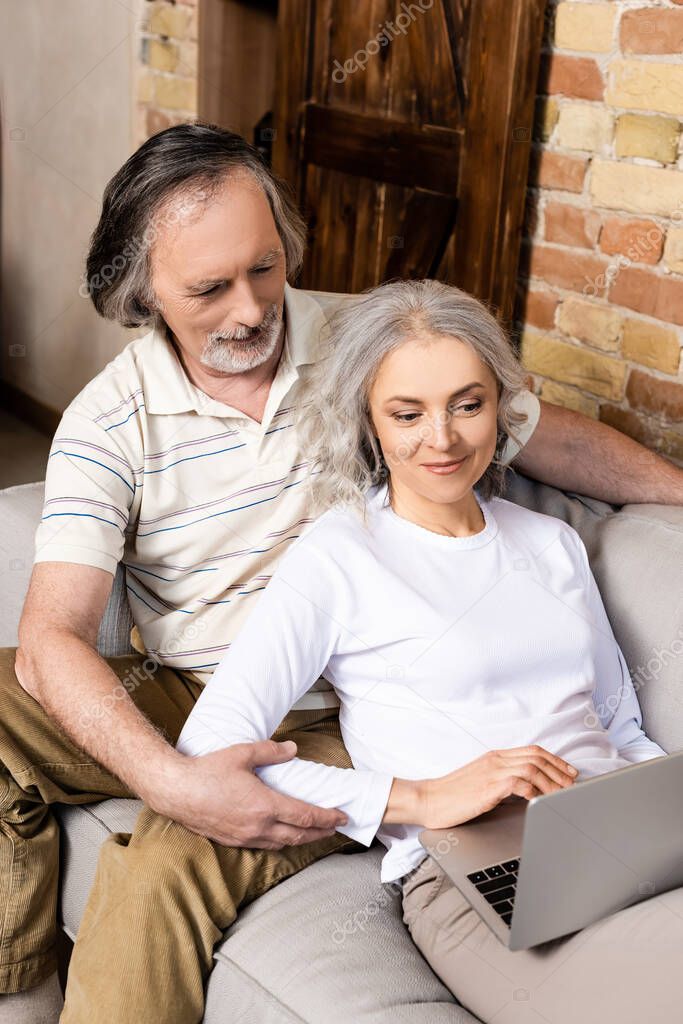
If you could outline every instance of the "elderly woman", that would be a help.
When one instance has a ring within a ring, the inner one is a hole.
[[[660,1002],[673,995],[673,950],[683,948],[683,915],[671,922],[655,901],[627,909],[563,940],[514,954],[498,941],[417,841],[420,827],[449,827],[472,819],[508,798],[530,798],[665,752],[642,732],[639,705],[578,534],[564,522],[504,500],[501,452],[523,417],[510,406],[525,376],[500,326],[477,300],[436,281],[393,282],[366,293],[333,321],[329,360],[311,371],[313,402],[301,414],[314,498],[323,513],[290,548],[253,613],[196,703],[177,745],[191,756],[270,736],[291,707],[323,673],[339,695],[341,728],[354,770],[299,760],[257,769],[259,776],[280,791],[344,812],[349,820],[338,830],[369,846],[376,834],[386,848],[381,881],[403,880],[404,918],[417,945],[459,1000],[485,1021],[551,1020],[553,1024],[575,1024],[603,1005],[595,989],[609,989],[610,1021],[630,1021],[645,989]],[[637,976],[626,974],[612,990],[609,956],[635,947],[641,955]],[[596,981],[572,987],[562,966],[572,953],[571,977],[587,958]],[[601,948],[602,935],[610,935],[611,950]],[[652,909],[661,910],[653,933]]]

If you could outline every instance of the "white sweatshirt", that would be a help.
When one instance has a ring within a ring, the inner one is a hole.
[[[581,779],[666,754],[641,731],[642,716],[625,660],[613,634],[580,537],[567,523],[497,497],[486,503],[475,490],[486,523],[482,532],[465,538],[445,537],[400,518],[386,502],[386,485],[370,492],[368,529],[351,510],[333,509],[325,513],[290,547],[242,630],[201,694],[182,731],[176,748],[193,757],[235,744],[269,738],[295,702],[322,673],[340,695],[340,728],[355,769],[336,768],[300,759],[257,769],[259,777],[275,790],[321,806],[340,808],[350,820],[338,830],[369,847],[376,834],[388,850],[381,865],[383,883],[402,877],[426,856],[417,838],[421,824],[381,825],[393,778],[421,779],[445,775],[490,750],[538,744],[578,767]]]

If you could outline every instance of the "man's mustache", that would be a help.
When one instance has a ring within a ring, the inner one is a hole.
[[[260,325],[252,328],[244,327],[240,328],[233,332],[223,332],[225,331],[212,332],[207,335],[207,342],[226,341],[241,341],[248,340],[252,337],[256,336],[270,329],[279,319],[277,308],[276,306],[270,309],[265,315]]]

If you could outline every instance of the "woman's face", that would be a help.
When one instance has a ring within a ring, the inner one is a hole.
[[[371,420],[391,476],[392,487],[403,492],[407,490],[435,503],[453,503],[466,495],[482,476],[492,459],[496,449],[498,388],[496,377],[467,344],[449,336],[427,335],[409,341],[385,357],[369,394]]]

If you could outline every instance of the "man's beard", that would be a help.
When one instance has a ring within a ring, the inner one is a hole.
[[[283,322],[276,303],[267,310],[261,323],[258,328],[241,327],[232,332],[216,331],[208,334],[200,359],[201,364],[211,369],[225,373],[234,373],[245,372],[263,364],[272,356],[277,347]]]

